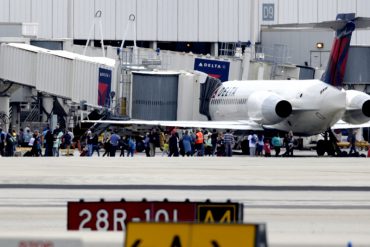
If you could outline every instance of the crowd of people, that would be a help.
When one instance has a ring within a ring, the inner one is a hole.
[[[267,138],[266,139],[262,133],[257,134],[253,132],[250,133],[247,138],[248,142],[249,150],[249,156],[263,156],[270,157],[272,148],[275,152],[274,156],[279,158],[280,154],[281,148],[284,147],[286,151],[281,155],[284,157],[289,157],[293,156],[294,148],[296,144],[296,140],[294,139],[293,132],[289,131],[282,140],[277,132],[271,139]]]
[[[232,156],[236,141],[233,133],[229,130],[221,132],[214,129],[211,131],[199,129],[193,130],[188,130],[174,129],[168,132],[159,131],[153,129],[142,137],[124,136],[119,136],[117,131],[113,131],[109,130],[104,133],[102,144],[105,151],[103,156],[115,156],[117,151],[120,150],[120,156],[129,156],[134,156],[136,151],[144,151],[147,157],[155,157],[158,147],[161,151],[161,155],[170,157],[187,156]],[[296,140],[295,140],[291,131],[282,138],[277,134],[271,138],[265,138],[261,132],[257,134],[252,132],[247,136],[247,144],[250,156],[263,156],[270,157],[272,148],[275,152],[274,156],[278,157],[281,156],[285,157],[292,156]],[[92,156],[96,150],[98,156],[100,156],[100,144],[98,136],[91,131],[87,131],[85,143],[87,143],[86,153],[82,156]],[[280,156],[281,148],[285,148],[285,152]]]
[[[232,156],[232,148],[234,144],[234,137],[229,129],[225,133],[217,132],[215,129],[211,132],[199,129],[195,130],[181,130],[175,129],[168,132],[159,131],[153,129],[142,137],[138,136],[119,136],[117,131],[113,131],[107,130],[103,135],[102,145],[104,149],[104,153],[103,156],[109,156],[114,157],[117,151],[120,150],[120,156],[125,156],[125,152],[127,156],[134,156],[136,151],[145,151],[145,155],[148,157],[155,157],[159,147],[162,156],[176,157],[181,156]],[[85,152],[82,153],[83,156],[92,156],[96,150],[98,156],[100,156],[100,142],[98,141],[99,137],[90,130],[89,130],[83,140],[87,147],[84,148]]]
[[[30,127],[27,127],[23,130],[22,127],[18,133],[14,130],[10,130],[6,132],[0,127],[0,156],[11,157],[16,155],[17,147],[22,148],[27,148],[23,156],[33,156],[37,157],[44,156],[53,156],[58,157],[60,153],[60,149],[62,145],[66,150],[67,155],[73,154],[70,152],[74,135],[71,130],[62,130],[58,124],[52,131],[48,126],[41,132],[38,130],[31,131]]]
[[[80,156],[93,156],[95,152],[99,157],[101,149],[104,149],[102,156],[115,157],[118,150],[120,157],[127,156],[133,157],[135,153],[144,151],[147,157],[154,157],[159,149],[162,156],[176,157],[181,156],[232,156],[236,143],[236,139],[231,130],[221,132],[214,129],[211,131],[199,129],[191,130],[174,129],[170,131],[158,131],[154,129],[142,136],[134,135],[120,136],[118,130],[107,130],[100,136],[89,129],[81,138],[74,138],[74,133],[70,130],[63,130],[57,125],[53,130],[47,127],[42,131],[36,130],[33,131],[28,127],[19,130],[18,134],[15,130],[4,132],[0,127],[0,156],[14,156],[16,152],[16,147],[29,147],[23,156],[52,156],[59,157],[61,148],[65,149],[65,156],[74,155],[76,147],[80,152]],[[285,152],[281,156],[293,156],[294,144],[295,141],[292,132],[287,133],[283,139],[277,134],[271,138],[265,138],[262,133],[255,133],[251,132],[245,139],[244,145],[246,145],[250,156],[271,156],[271,149],[275,151],[274,157],[280,156],[281,147],[285,147]]]

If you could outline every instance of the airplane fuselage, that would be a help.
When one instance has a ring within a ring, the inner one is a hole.
[[[345,91],[340,90],[319,80],[275,80],[273,81],[231,81],[225,82],[214,92],[210,101],[210,115],[212,120],[217,121],[242,120],[251,120],[262,123],[264,128],[270,128],[285,131],[292,131],[296,134],[307,135],[311,135],[321,133],[325,131],[338,121],[344,114],[346,107],[346,95]],[[279,96],[282,100],[287,101],[291,104],[292,112],[286,117],[282,118],[279,122],[271,124],[264,124],[265,119],[255,117],[254,112],[256,107],[271,107],[257,100],[265,95],[267,99],[270,93],[274,97]]]

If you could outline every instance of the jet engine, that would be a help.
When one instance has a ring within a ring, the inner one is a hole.
[[[359,91],[353,90],[347,90],[346,93],[346,110],[342,119],[343,120],[348,123],[353,124],[361,124],[370,121],[370,96],[365,93]]]
[[[275,93],[266,91],[258,91],[253,93],[249,96],[247,105],[248,115],[252,120],[261,124],[269,125],[276,124],[282,121],[283,119],[288,117],[292,112],[292,104]]]

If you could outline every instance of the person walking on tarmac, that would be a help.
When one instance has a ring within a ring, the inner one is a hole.
[[[212,155],[213,157],[216,153],[217,145],[218,133],[216,129],[213,129],[213,131],[211,135],[212,151]]]
[[[350,137],[349,136],[350,146],[349,155],[352,155],[352,152],[355,156],[357,154],[356,145],[356,131],[353,131]]]
[[[150,135],[151,134],[147,133],[146,134],[144,137],[143,144],[144,142],[144,147],[146,155],[146,157],[150,157]]]
[[[252,132],[251,132],[249,136],[248,135],[249,147],[250,156],[255,156],[256,154],[256,149],[258,138],[256,134]]]
[[[195,148],[197,151],[197,156],[203,156],[204,144],[203,145],[204,141],[204,137],[202,131],[201,133],[201,129],[198,129],[196,133]]]
[[[224,139],[225,147],[226,156],[231,157],[232,155],[232,148],[234,144],[234,137],[230,130],[228,129],[224,135]]]
[[[155,129],[151,130],[149,137],[149,143],[150,153],[150,157],[154,157],[155,156],[157,143],[159,143],[159,136]]]
[[[5,134],[0,126],[0,156],[5,156],[5,142],[6,132]]]
[[[275,151],[275,157],[278,157],[280,153],[281,145],[281,140],[278,134],[278,132],[272,139],[271,143]]]
[[[285,157],[289,157],[289,156],[293,157],[294,145],[294,138],[293,133],[294,132],[290,131],[286,135],[284,139],[284,142],[286,150],[284,154],[282,155]]]
[[[169,139],[169,153],[168,157],[173,157],[171,156],[178,157],[179,155],[179,149],[178,147],[179,139],[177,135],[176,131],[173,130],[171,133],[171,137]]]

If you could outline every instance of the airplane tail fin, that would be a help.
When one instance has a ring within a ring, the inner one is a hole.
[[[336,30],[336,34],[334,40],[327,67],[322,79],[325,82],[329,84],[337,87],[341,87],[343,83],[344,74],[345,72],[348,55],[349,48],[352,34],[356,27],[356,21],[354,12],[347,14],[338,14],[336,20],[340,22],[345,22],[344,25],[339,26]]]

